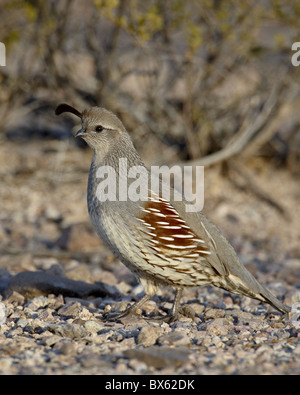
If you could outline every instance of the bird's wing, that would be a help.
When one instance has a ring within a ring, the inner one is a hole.
[[[175,270],[179,273],[184,273],[188,275],[194,274],[201,277],[201,272],[205,272],[203,278],[211,274],[218,274],[222,277],[227,273],[215,251],[214,242],[208,231],[204,227],[201,232],[205,237],[198,236],[180,215],[170,202],[155,193],[152,190],[148,200],[141,209],[138,220],[142,224],[139,228],[143,234],[144,247],[143,248],[145,255],[150,262],[155,261],[155,265],[165,265]],[[148,253],[151,248],[151,254]],[[200,226],[205,226],[201,223]]]

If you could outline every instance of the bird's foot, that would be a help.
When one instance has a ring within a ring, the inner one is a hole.
[[[148,321],[162,322],[171,323],[175,322],[179,317],[179,316],[178,312],[177,314],[170,313],[166,315],[162,316],[141,316],[138,312],[137,314],[137,310],[134,305],[121,312],[110,312],[103,315],[104,319],[108,321],[113,321],[126,317],[135,316],[139,316],[139,317]]]
[[[154,316],[144,317],[145,320],[159,322],[173,323],[174,322],[179,319],[178,314],[174,315],[175,314],[167,314],[169,315],[161,316]]]
[[[136,316],[138,315],[135,308],[132,307],[134,306],[131,306],[124,311],[122,312],[109,312],[103,315],[104,319],[108,321],[113,321],[126,317],[132,316]]]
[[[106,320],[113,321],[127,316],[131,316],[138,315],[137,311],[143,304],[149,300],[152,295],[145,294],[140,300],[136,302],[124,311],[122,312],[109,312],[103,315],[103,316]]]

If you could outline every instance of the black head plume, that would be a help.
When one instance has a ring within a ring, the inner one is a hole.
[[[82,118],[82,113],[77,110],[73,107],[67,104],[63,103],[63,104],[58,105],[55,111],[55,114],[58,115],[62,114],[63,113],[68,112],[72,113],[80,118]]]

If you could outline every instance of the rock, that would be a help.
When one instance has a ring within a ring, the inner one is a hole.
[[[208,308],[205,312],[204,317],[205,315],[205,320],[220,318],[224,317],[225,313],[226,312],[222,309],[220,309]]]
[[[148,347],[156,343],[158,337],[161,332],[161,329],[157,327],[153,327],[149,325],[147,325],[141,329],[137,337],[137,344],[146,347]]]
[[[187,304],[183,304],[180,308],[179,311],[181,314],[188,318],[191,318],[193,321],[195,318],[196,313],[195,311],[191,306]]]
[[[78,280],[83,281],[83,280],[87,282],[92,282],[92,276],[90,271],[87,265],[85,264],[81,264],[67,271],[66,272],[66,277],[73,280]]]
[[[102,325],[95,321],[89,320],[91,321],[86,321],[84,324],[85,329],[89,332],[93,333],[97,333],[101,330],[103,329],[103,325]]]
[[[6,357],[7,358],[1,358],[0,361],[0,371],[3,372],[8,372],[10,369],[13,362],[14,361],[10,358]]]
[[[293,352],[299,359],[300,357],[300,344],[298,344],[294,350]]]
[[[64,324],[51,324],[47,326],[48,330],[62,337],[66,337],[71,339],[75,339],[84,337],[88,335],[88,333],[86,329],[82,326],[75,324],[66,323]]]
[[[11,275],[7,270],[1,267],[0,268],[0,294],[6,289],[12,276]]]
[[[53,309],[47,308],[45,309],[44,309],[37,314],[37,318],[42,321],[46,322],[50,322],[53,321]]]
[[[76,317],[79,313],[81,310],[81,305],[80,303],[76,301],[77,302],[72,301],[74,302],[70,302],[61,307],[57,312],[57,314],[66,316],[67,317]]]
[[[7,314],[6,308],[4,304],[1,301],[0,303],[0,325],[4,324],[6,322]]]
[[[112,306],[111,311],[113,313],[120,313],[125,312],[128,306],[128,303],[124,301],[121,301],[116,303]]]
[[[47,219],[54,222],[59,223],[62,221],[63,217],[62,218],[62,214],[60,211],[53,207],[47,207],[44,213],[46,219]]]
[[[136,359],[140,361],[145,363],[147,366],[151,366],[157,369],[162,369],[168,367],[173,367],[177,368],[188,362],[191,351],[186,348],[174,348],[163,346],[151,346],[144,349],[135,349],[123,351],[125,356],[130,359]]]
[[[7,288],[5,291],[5,295],[9,295],[11,292],[15,291],[23,295],[27,299],[31,299],[38,296],[51,294],[82,298],[90,296],[99,297],[112,296],[116,297],[119,296],[119,292],[112,286],[99,282],[93,284],[89,284],[82,281],[72,280],[65,277],[59,274],[54,274],[51,269],[46,271],[26,271],[19,273],[11,278]]]
[[[200,316],[201,315],[202,315],[205,309],[205,306],[199,303],[191,303],[187,306],[191,306],[189,307],[192,308],[195,313],[196,314]]]
[[[16,305],[14,306],[23,305],[25,300],[24,296],[19,293],[15,291],[12,291],[6,299],[6,303]]]
[[[82,366],[87,369],[92,369],[90,368],[96,367],[99,369],[107,368],[111,367],[111,364],[107,361],[102,358],[98,355],[92,352],[85,354],[79,358],[79,361]]]
[[[172,332],[159,337],[158,342],[159,344],[173,346],[171,345],[181,346],[185,346],[191,344],[191,340],[189,336],[185,333],[177,332]]]
[[[60,342],[62,342],[62,337],[60,335],[56,335],[50,334],[52,335],[43,336],[40,340],[41,345],[46,345],[44,346],[52,347],[59,343]],[[48,331],[47,333],[49,333]]]
[[[28,303],[27,303],[26,307],[31,310],[33,311],[37,311],[40,308],[44,308],[48,306],[50,302],[50,301],[47,297],[43,296],[40,296],[33,299]]]
[[[207,324],[207,332],[210,334],[218,336],[221,335],[226,335],[228,334],[230,329],[229,324],[227,320],[223,318],[216,318]]]
[[[129,360],[128,366],[134,370],[134,371],[142,373],[146,370],[147,370],[147,365],[143,362],[139,361],[139,360],[134,358]]]
[[[63,230],[62,234],[56,242],[55,244],[59,247],[65,250],[72,251],[85,251],[98,248],[101,244],[101,241],[94,231],[91,229],[90,225],[80,223],[78,224],[74,224],[69,226]]]
[[[56,341],[54,348],[53,346],[53,349],[58,351],[61,354],[66,356],[75,355],[76,353],[76,348],[73,342],[69,340],[61,340],[61,337],[60,339],[57,343]]]

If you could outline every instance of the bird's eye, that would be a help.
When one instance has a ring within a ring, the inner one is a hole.
[[[95,131],[98,132],[99,132],[103,131],[103,127],[99,125],[95,127]]]

